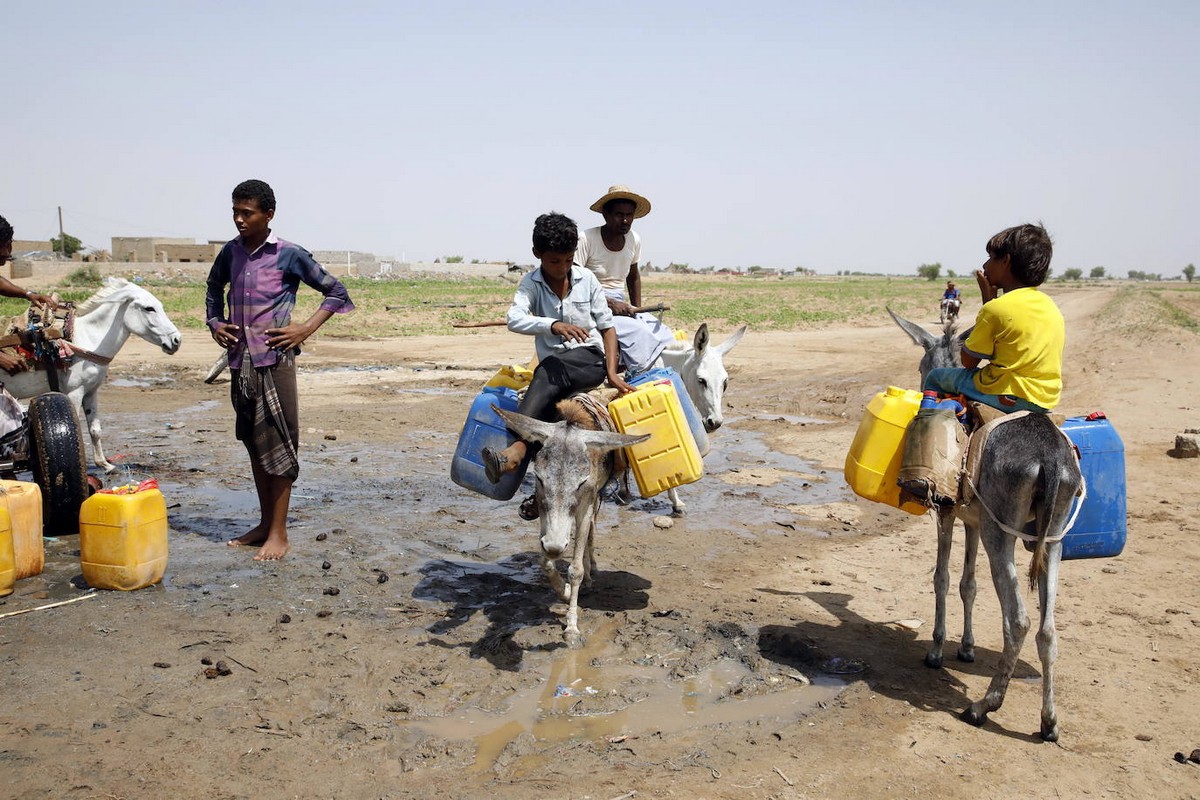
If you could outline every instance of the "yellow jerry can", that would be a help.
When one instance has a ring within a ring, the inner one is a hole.
[[[911,501],[901,503],[897,480],[901,465],[905,433],[909,424],[916,416],[922,396],[921,392],[888,385],[884,392],[878,393],[870,400],[846,458],[844,469],[845,478],[854,492],[864,498],[896,507],[915,515],[926,514],[927,507]]]
[[[671,380],[665,380],[644,385],[634,392],[609,402],[608,410],[618,431],[629,434],[650,434],[650,440],[625,448],[642,497],[651,497],[668,489],[699,480],[703,474],[703,462]]]
[[[168,553],[168,527],[166,505],[160,490],[153,488],[124,493],[97,492],[83,503],[80,510],[80,554],[83,576],[90,586],[107,589],[134,590],[160,582],[165,572]]]
[[[38,483],[0,479],[0,506],[8,510],[11,523],[14,555],[15,579],[18,580],[40,574],[44,568],[43,519],[42,493]]]

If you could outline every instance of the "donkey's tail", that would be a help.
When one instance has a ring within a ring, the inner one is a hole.
[[[1030,589],[1035,588],[1046,570],[1047,558],[1047,545],[1051,542],[1060,542],[1073,525],[1086,495],[1085,483],[1076,460],[1072,459],[1066,464],[1056,464],[1054,468],[1043,470],[1044,483],[1042,501],[1037,512],[1037,538],[1028,573]],[[1065,491],[1071,493],[1065,502],[1060,502],[1060,496]],[[1073,510],[1071,499],[1079,495]]]

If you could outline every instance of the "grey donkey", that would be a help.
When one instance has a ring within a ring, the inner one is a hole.
[[[578,625],[578,600],[581,584],[590,582],[594,559],[595,518],[601,500],[600,491],[614,473],[615,450],[648,440],[649,435],[629,435],[615,432],[606,416],[589,414],[586,402],[573,397],[560,402],[557,407],[563,421],[545,422],[517,413],[496,409],[510,429],[525,441],[542,445],[532,463],[536,475],[535,490],[540,510],[540,546],[543,570],[557,596],[568,605],[564,637],[571,647],[582,646],[583,640]],[[555,564],[572,545],[572,539],[574,544],[565,584]]]
[[[1082,477],[1071,445],[1046,414],[1030,414],[995,428],[983,453],[975,503],[940,509],[937,513],[938,549],[934,580],[936,602],[933,642],[924,659],[927,666],[941,669],[946,631],[946,597],[949,586],[949,562],[955,516],[963,521],[966,537],[963,573],[959,585],[964,611],[964,629],[957,657],[966,663],[975,660],[971,610],[976,596],[975,563],[981,539],[987,555],[1003,618],[1003,654],[984,697],[963,711],[960,718],[979,727],[989,713],[1001,707],[1030,624],[1014,559],[1015,539],[1003,526],[1037,535],[1028,575],[1030,586],[1037,585],[1041,618],[1035,637],[1042,668],[1042,703],[1040,733],[1045,741],[1056,741],[1060,733],[1054,700],[1054,663],[1058,649],[1054,613],[1063,536],[1074,496],[1080,491]],[[959,352],[971,329],[957,335],[954,322],[948,323],[939,337],[888,310],[895,322],[925,351],[919,367],[922,380],[931,368],[960,367]]]

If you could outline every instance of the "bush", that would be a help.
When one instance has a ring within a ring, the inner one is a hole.
[[[102,283],[103,279],[99,272],[98,268],[93,264],[88,264],[73,271],[64,278],[63,283],[66,286],[81,286],[94,287],[98,286]]]
[[[939,261],[931,264],[922,264],[917,269],[917,275],[930,281],[936,281],[939,277],[941,272],[942,266]]]

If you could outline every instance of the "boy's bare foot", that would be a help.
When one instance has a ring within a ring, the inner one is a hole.
[[[251,546],[255,546],[263,544],[268,538],[268,532],[264,526],[260,524],[241,536],[231,540],[226,543],[228,547]]]
[[[281,536],[268,536],[262,544],[259,552],[254,556],[254,560],[261,561],[280,560],[289,552],[290,546],[285,534]]]

